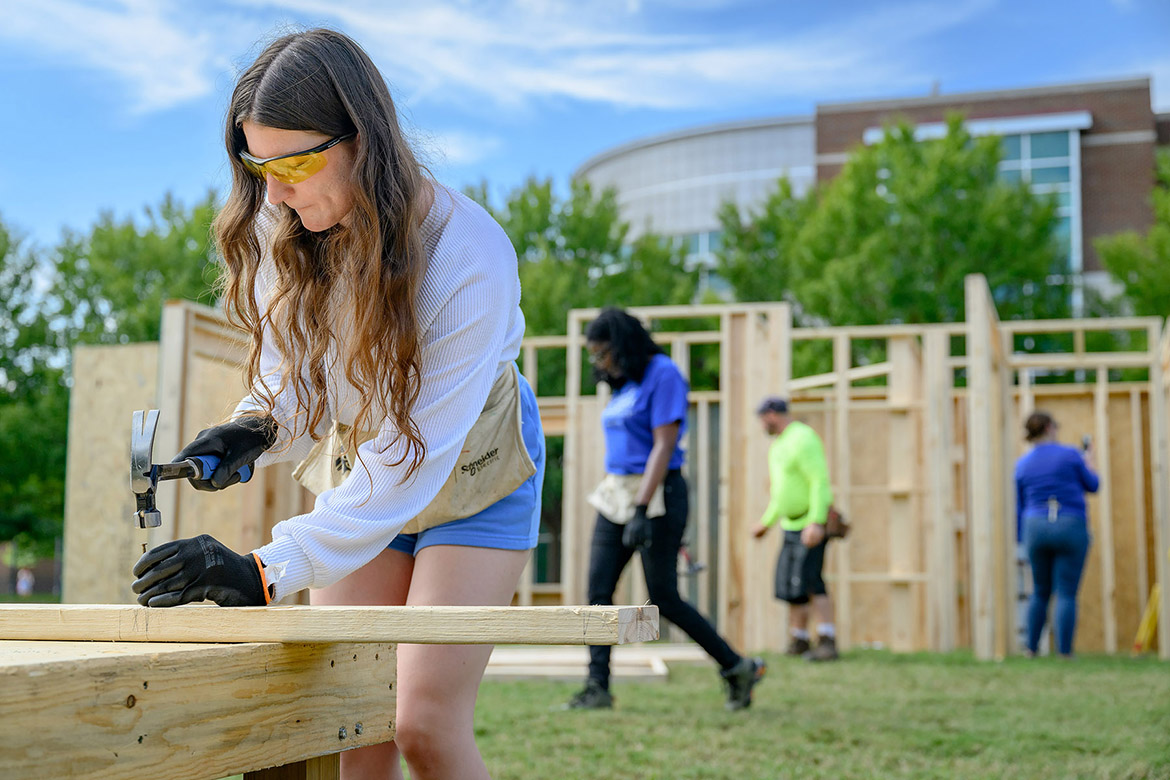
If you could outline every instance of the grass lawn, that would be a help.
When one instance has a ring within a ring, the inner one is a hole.
[[[0,593],[0,603],[18,603],[25,604],[48,603],[59,603],[59,596],[51,593],[35,593],[28,596],[19,596],[15,594],[7,593]]]
[[[1082,657],[1071,663],[1055,659],[1013,659],[1000,664],[975,662],[969,653],[896,655],[879,651],[854,651],[837,664],[818,664],[768,655],[769,671],[748,711],[725,713],[715,666],[673,666],[669,683],[615,683],[616,708],[611,711],[562,711],[558,708],[580,686],[547,682],[485,682],[481,688],[477,718],[477,741],[495,780],[630,778],[685,780],[807,778],[1170,778],[1170,666],[1148,659]]]

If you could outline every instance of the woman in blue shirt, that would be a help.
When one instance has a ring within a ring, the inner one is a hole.
[[[1023,541],[1031,566],[1034,585],[1027,616],[1027,652],[1030,657],[1037,653],[1040,635],[1045,623],[1051,594],[1056,591],[1055,623],[1057,650],[1063,657],[1071,657],[1077,613],[1076,598],[1090,541],[1084,492],[1097,492],[1099,483],[1091,450],[1087,445],[1083,456],[1075,448],[1057,443],[1058,425],[1050,414],[1035,411],[1025,423],[1027,441],[1034,444],[1033,449],[1019,459],[1016,466],[1017,512]]]
[[[750,706],[752,688],[763,676],[766,667],[761,659],[743,657],[731,648],[708,621],[679,595],[677,577],[678,555],[688,516],[688,487],[681,473],[684,455],[679,443],[686,429],[688,384],[676,366],[660,349],[637,319],[618,309],[606,309],[586,328],[586,344],[596,379],[610,384],[613,394],[602,415],[606,446],[607,501],[612,518],[599,511],[592,541],[588,585],[590,604],[610,606],[620,575],[636,550],[640,553],[651,601],[659,607],[660,615],[683,630],[720,664],[728,692],[727,709],[736,710]],[[609,708],[613,700],[609,691],[610,649],[607,645],[590,647],[589,677],[584,689],[569,702],[572,708]],[[662,507],[658,507],[656,493],[661,485]]]

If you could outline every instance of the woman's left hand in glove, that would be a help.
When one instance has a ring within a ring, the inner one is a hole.
[[[651,521],[647,516],[647,505],[637,505],[635,509],[634,516],[623,528],[622,541],[624,546],[639,550],[650,545],[652,532]]]
[[[209,535],[204,534],[194,538],[168,542],[144,554],[134,566],[133,573],[136,579],[131,587],[140,605],[154,607],[169,607],[209,599],[220,606],[263,606],[269,601],[259,559],[254,554],[244,555],[237,554]]]

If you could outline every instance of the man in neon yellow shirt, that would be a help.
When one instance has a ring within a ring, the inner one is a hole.
[[[837,660],[833,606],[823,580],[822,573],[827,538],[825,527],[829,507],[832,501],[827,464],[821,440],[811,427],[790,417],[787,402],[779,398],[767,398],[756,411],[767,434],[777,437],[770,446],[768,459],[771,489],[769,505],[753,533],[759,539],[778,521],[785,535],[775,574],[775,596],[790,604],[789,619],[791,638],[787,653],[816,661]],[[810,600],[817,619],[817,644],[812,648],[808,629]]]

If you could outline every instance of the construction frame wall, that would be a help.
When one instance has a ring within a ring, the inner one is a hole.
[[[691,389],[686,473],[691,493],[690,553],[707,568],[680,580],[686,593],[738,648],[780,650],[785,644],[785,608],[771,596],[779,532],[755,541],[750,533],[768,501],[767,446],[754,409],[767,394],[790,397],[794,414],[817,430],[825,443],[836,504],[853,523],[848,541],[831,543],[825,575],[837,607],[838,632],[842,646],[879,645],[901,651],[971,647],[981,659],[1018,651],[1016,620],[1019,585],[1015,548],[1014,461],[1023,452],[1022,421],[1036,407],[1054,412],[1066,436],[1093,434],[1103,488],[1089,502],[1093,539],[1081,592],[1078,650],[1112,652],[1127,649],[1154,583],[1166,583],[1170,526],[1167,403],[1170,386],[1170,336],[1159,317],[999,323],[985,279],[972,275],[967,282],[967,322],[945,324],[797,328],[787,303],[632,308],[685,373],[718,360],[717,389]],[[65,601],[131,603],[124,563],[146,538],[129,520],[134,505],[129,491],[87,484],[86,462],[120,462],[116,435],[92,438],[94,431],[124,428],[128,448],[130,412],[147,404],[148,382],[131,394],[107,371],[96,385],[85,367],[128,358],[108,347],[79,349],[71,421],[66,534]],[[583,330],[597,310],[567,312],[567,335],[526,338],[519,363],[537,394],[546,435],[565,437],[559,582],[534,582],[531,564],[515,598],[518,604],[583,604],[594,515],[585,498],[604,472],[600,414],[608,394],[587,380]],[[178,302],[165,312],[154,405],[163,410],[155,453],[161,459],[229,412],[243,391],[236,367],[244,346],[216,310]],[[164,523],[150,543],[208,531],[240,550],[259,545],[275,522],[311,508],[313,498],[290,479],[291,467],[273,467],[247,485],[216,495],[159,486]],[[1142,351],[1092,353],[1085,350],[1087,332],[1118,331],[1144,334]],[[1032,334],[1064,334],[1074,344],[1068,352],[1033,354],[1014,350],[1013,343]],[[636,558],[619,587],[618,602],[644,603],[646,594]],[[794,377],[794,356],[811,351],[825,355],[831,370]],[[541,387],[539,366],[550,359],[565,365],[564,388]],[[1075,384],[1038,384],[1035,374],[1055,370],[1077,370],[1087,379]],[[1159,655],[1170,659],[1170,607],[1163,598],[1158,624]],[[126,518],[124,531],[93,530],[95,519]],[[1117,381],[1109,372],[1144,369],[1144,380]],[[101,551],[81,541],[95,532],[109,543]]]

